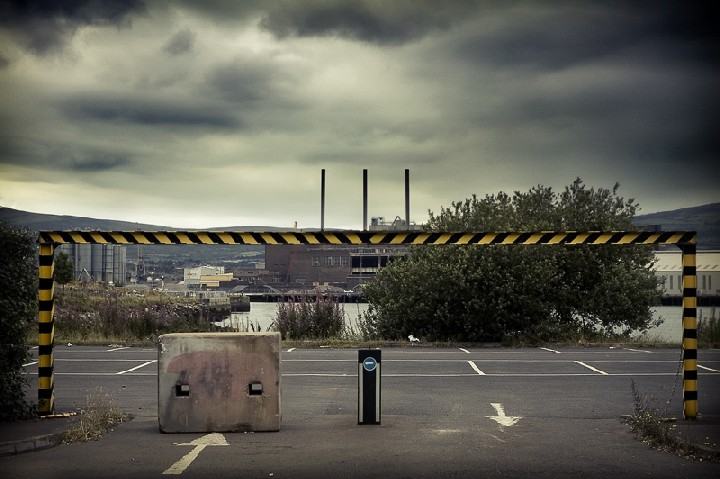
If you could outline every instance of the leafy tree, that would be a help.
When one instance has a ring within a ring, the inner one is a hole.
[[[587,335],[648,328],[652,322],[650,306],[657,295],[656,281],[650,267],[653,258],[652,251],[646,247],[626,246],[516,246],[424,246],[414,248],[405,260],[394,262],[380,272],[375,280],[366,286],[365,292],[371,304],[368,319],[376,334],[388,338],[401,338],[411,334],[431,340],[498,341],[511,336],[542,340],[558,339],[579,334]],[[634,200],[618,196],[618,184],[613,189],[589,188],[578,178],[560,194],[545,186],[537,186],[527,192],[499,193],[481,198],[474,196],[461,202],[455,202],[435,215],[431,211],[427,229],[437,231],[486,231],[615,230],[632,229],[631,221],[639,207]]]
[[[36,314],[36,249],[33,237],[26,231],[17,229],[0,222],[0,288],[0,367],[0,420],[11,420],[30,415],[31,408],[25,397],[24,391],[25,381],[22,375],[22,365],[27,357],[26,337]]]
[[[64,253],[60,252],[55,255],[54,265],[55,281],[59,284],[64,285],[72,281],[73,277],[73,266],[68,255]]]

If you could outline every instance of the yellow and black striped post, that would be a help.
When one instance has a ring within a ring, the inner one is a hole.
[[[698,413],[697,354],[698,343],[697,328],[697,304],[696,291],[697,287],[696,264],[696,245],[694,243],[681,245],[682,254],[683,278],[683,338],[682,342],[683,352],[683,395],[684,405],[683,410],[685,419],[695,419]]]
[[[54,244],[41,244],[39,256],[38,316],[39,325],[38,348],[38,411],[40,415],[51,415],[54,411],[54,377],[53,372],[54,362],[53,355],[54,333]]]

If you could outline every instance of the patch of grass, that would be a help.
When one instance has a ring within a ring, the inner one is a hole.
[[[702,450],[679,435],[674,419],[665,417],[663,412],[651,406],[650,398],[640,393],[633,379],[631,385],[634,408],[634,413],[626,419],[632,430],[641,441],[656,449],[678,455],[689,459],[708,460],[715,462],[720,461],[720,455],[714,452]]]
[[[123,413],[117,405],[113,398],[101,388],[97,388],[93,392],[86,396],[86,402],[79,412],[77,423],[64,434],[63,443],[83,442],[100,439],[106,432],[111,431],[114,427],[128,419],[128,416]]]
[[[698,322],[698,339],[700,347],[716,347],[720,346],[720,317],[716,316],[715,308],[713,308],[709,317],[705,318],[701,318]]]

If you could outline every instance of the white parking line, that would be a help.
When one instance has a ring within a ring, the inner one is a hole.
[[[553,349],[542,347],[539,348],[539,349],[554,353],[559,354],[561,352]]]
[[[127,349],[129,349],[129,347],[117,347],[115,348],[106,350],[106,352],[110,352],[122,350]]]
[[[467,361],[468,363],[472,368],[478,375],[485,375],[485,373],[479,369],[477,365],[472,361]]]
[[[720,372],[720,370],[718,370],[706,367],[698,364],[697,367],[699,368],[713,372]]]
[[[37,349],[40,347],[38,346],[34,346],[30,349],[33,350]]]
[[[574,361],[574,362],[587,368],[600,374],[604,375],[608,375],[608,373],[606,372],[593,367],[581,361]]]
[[[525,377],[597,377],[601,375],[594,372],[590,373],[486,373],[481,376],[488,377],[506,378]],[[475,373],[451,373],[449,374],[383,374],[383,377],[471,377],[478,377],[479,375]],[[682,377],[682,375],[675,372],[654,372],[650,373],[633,372],[629,373],[608,373],[602,374],[611,377],[626,377],[635,376],[640,377],[663,376],[669,376]],[[357,373],[284,373],[280,376],[287,377],[302,377],[306,376],[323,377],[357,377]],[[104,376],[113,377],[118,375],[118,373],[110,372],[53,372],[57,376]],[[123,374],[123,378],[146,376],[146,377],[157,376],[157,372],[133,372],[129,374]],[[715,376],[720,376],[720,372],[709,372],[703,374],[704,377]],[[22,372],[22,375],[31,376],[35,376],[39,373],[35,371]]]
[[[119,375],[134,371],[150,364],[157,362],[157,360],[152,360],[143,363],[130,369],[122,371],[115,373],[115,374]]]
[[[468,354],[470,354],[470,351],[466,350],[468,349],[462,348],[458,348],[459,350],[464,352]]]
[[[644,353],[652,354],[652,352],[650,351],[645,350],[641,350],[630,348],[622,348],[628,351]]]
[[[37,361],[33,361],[22,365],[22,367],[24,367],[36,364],[39,362]]]
[[[291,348],[286,351],[289,353],[293,351],[297,349],[295,348]]]

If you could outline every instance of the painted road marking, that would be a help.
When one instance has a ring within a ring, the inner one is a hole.
[[[295,348],[291,348],[287,350],[288,353],[293,351],[297,349]]]
[[[485,416],[488,418],[497,422],[500,426],[509,427],[517,424],[522,417],[518,416],[506,416],[504,409],[501,403],[491,403],[491,406],[495,409],[497,416]]]
[[[39,362],[37,361],[33,361],[22,365],[22,367],[24,367],[36,364]]]
[[[34,346],[30,349],[33,350],[37,349],[40,347],[38,346]]]
[[[608,375],[608,373],[606,372],[593,367],[581,361],[574,361],[574,362],[587,368],[600,374],[604,375]]]
[[[554,353],[559,354],[561,352],[553,349],[542,347],[539,348],[539,349]]]
[[[212,433],[203,436],[189,443],[175,443],[175,445],[184,446],[194,446],[194,448],[163,472],[164,475],[178,475],[183,473],[207,446],[229,446],[223,434],[217,433]]]
[[[119,375],[134,371],[150,364],[157,362],[157,360],[150,360],[152,361],[147,361],[141,364],[130,369],[118,372],[115,374]]]
[[[459,350],[464,352],[465,353],[470,354],[470,351],[466,350],[468,349],[462,348],[458,348]]]
[[[650,351],[645,350],[641,350],[630,348],[622,348],[628,351],[644,353],[652,354],[652,352]]]
[[[486,373],[482,376],[493,377],[599,377],[598,373]],[[383,373],[383,377],[478,377],[477,373],[417,374],[392,374]],[[628,373],[606,373],[607,376],[636,376],[640,377],[649,376],[669,376],[682,377],[682,373],[668,372],[632,372]],[[319,377],[357,377],[356,373],[284,373],[280,376],[287,377],[318,376]],[[79,376],[106,376],[113,377],[118,375],[118,373],[112,372],[54,372],[55,375]],[[131,377],[149,376],[157,377],[157,372],[133,372],[128,374],[123,374],[124,378]],[[24,375],[35,376],[39,373],[35,371],[27,371],[20,373]],[[702,374],[705,376],[720,376],[720,372],[710,372]]]
[[[702,369],[714,372],[720,372],[720,370],[718,370],[706,367],[698,364],[697,367]]]
[[[122,350],[127,349],[129,349],[129,347],[117,347],[115,348],[106,350],[106,352],[110,352]]]
[[[468,363],[472,368],[478,375],[485,375],[485,373],[479,369],[477,365],[472,361],[467,361]]]

